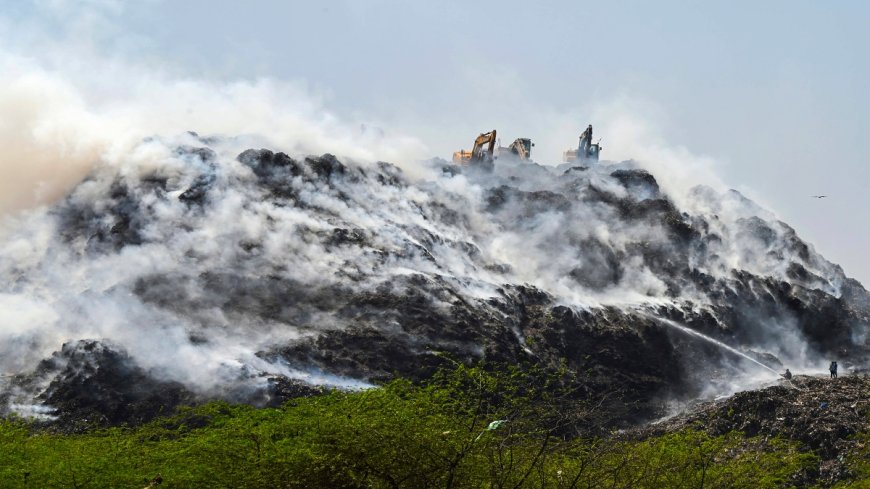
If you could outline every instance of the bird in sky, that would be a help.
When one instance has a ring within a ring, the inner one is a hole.
[[[812,198],[816,198],[818,199],[825,198],[828,196],[826,195],[813,195]]]

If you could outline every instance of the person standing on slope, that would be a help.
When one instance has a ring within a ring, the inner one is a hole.
[[[832,361],[829,368],[830,372],[830,378],[837,378],[837,370],[838,366],[836,361]]]

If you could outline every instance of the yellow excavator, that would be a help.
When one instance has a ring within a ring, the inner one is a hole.
[[[530,160],[531,149],[534,145],[529,138],[518,138],[507,147],[502,147],[500,145],[497,149],[497,156],[499,157],[503,156],[516,158],[522,161],[526,161]]]
[[[494,159],[495,155],[494,151],[496,143],[496,130],[481,134],[475,139],[473,149],[470,151],[461,150],[453,153],[453,162],[460,165],[482,164],[491,164]]]
[[[580,134],[578,148],[575,150],[568,150],[563,153],[563,160],[567,162],[596,161],[598,161],[600,152],[602,148],[598,143],[593,143],[592,140],[593,129],[591,123],[584,132]]]

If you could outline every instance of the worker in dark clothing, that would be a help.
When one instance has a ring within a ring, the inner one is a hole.
[[[837,378],[837,372],[838,366],[836,361],[832,361],[829,368],[830,372],[830,377],[833,378]]]
[[[785,374],[784,372],[783,376],[786,380],[790,380],[792,378],[792,374],[789,369],[786,369]]]

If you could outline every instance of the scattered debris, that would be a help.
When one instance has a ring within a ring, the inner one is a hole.
[[[712,435],[720,435],[734,431],[741,431],[747,436],[780,437],[784,439],[797,441],[820,456],[821,462],[815,481],[827,485],[848,479],[849,474],[844,460],[860,445],[852,436],[870,428],[870,379],[866,376],[846,376],[835,379],[797,375],[791,380],[800,390],[780,385],[758,390],[740,392],[726,399],[698,404],[687,412],[663,422],[630,431],[626,436],[642,438],[693,427],[704,430]]]

